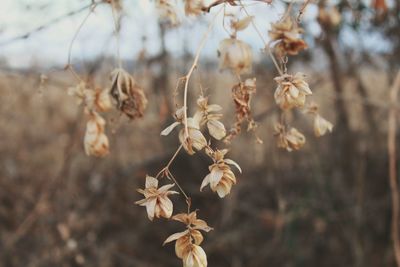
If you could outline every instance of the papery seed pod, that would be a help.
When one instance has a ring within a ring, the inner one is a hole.
[[[173,203],[168,197],[173,194],[178,194],[178,192],[169,190],[175,185],[173,184],[169,184],[159,187],[158,186],[158,180],[155,178],[150,176],[146,176],[145,189],[139,189],[138,192],[144,195],[145,198],[134,203],[141,206],[145,206],[149,220],[153,221],[154,217],[158,218],[162,217],[167,218],[171,218],[173,211]]]
[[[324,135],[328,132],[332,132],[333,126],[333,124],[322,117],[318,114],[317,114],[314,119],[314,132],[317,137],[323,136]]]
[[[303,107],[305,103],[306,97],[307,95],[311,95],[312,93],[309,86],[305,80],[305,75],[301,73],[297,73],[294,75],[284,74],[274,79],[278,84],[278,86],[275,91],[274,96],[276,102],[282,110],[286,110],[291,109],[295,107]]]
[[[183,257],[183,267],[207,267],[207,257],[205,252],[201,247],[197,245],[192,244],[188,247],[187,251],[184,252]]]
[[[68,95],[72,96],[76,98],[76,102],[79,106],[85,99],[85,91],[89,89],[86,88],[86,83],[82,82],[79,83],[79,84],[74,87],[72,87],[68,88]]]
[[[297,24],[293,22],[291,18],[288,16],[284,19],[276,23],[271,23],[271,30],[269,31],[269,35],[272,41],[278,41],[274,47],[276,51],[281,57],[287,55],[297,55],[301,51],[308,47],[304,40],[300,39],[300,35],[303,31]]]
[[[283,148],[290,152],[294,150],[298,150],[304,145],[306,140],[304,135],[295,128],[291,127],[289,131],[286,131],[286,127],[279,123],[275,125],[275,136],[277,136],[278,140],[277,145],[278,143],[278,147]]]
[[[109,153],[109,144],[108,139],[104,132],[105,128],[105,120],[101,116],[94,112],[91,112],[89,121],[87,122],[86,131],[84,139],[84,146],[86,154],[90,156],[90,155],[98,157],[103,157]]]
[[[233,20],[231,23],[231,28],[235,31],[241,31],[247,28],[253,20],[254,18],[254,16],[248,16],[244,18],[239,20]]]
[[[220,198],[222,198],[229,194],[233,185],[236,184],[236,176],[232,171],[230,165],[234,166],[241,172],[240,166],[234,161],[230,159],[224,159],[224,155],[229,151],[225,150],[217,150],[213,152],[208,151],[208,153],[215,163],[209,166],[210,173],[204,178],[200,187],[200,192],[205,186],[209,185],[212,191],[217,193]]]
[[[218,51],[219,51],[220,63],[219,65],[220,69],[229,69],[233,72],[237,74],[243,74],[251,72],[252,68],[252,54],[251,47],[246,43],[240,40],[231,38],[229,39],[225,39],[220,43]]]
[[[110,92],[112,96],[115,100],[117,104],[117,108],[127,116],[131,119],[139,118],[143,116],[148,102],[143,90],[139,87],[132,76],[123,69],[117,69],[112,72],[112,84]]]
[[[185,13],[187,16],[192,15],[196,16],[201,14],[204,7],[204,5],[203,0],[185,0]]]
[[[156,7],[158,11],[160,18],[163,19],[167,20],[172,26],[176,26],[180,23],[179,22],[175,7],[171,0],[156,0]]]
[[[179,139],[185,150],[191,155],[195,154],[195,150],[201,150],[207,145],[207,141],[200,130],[200,128],[199,123],[192,118],[188,118],[187,120],[188,124],[188,138],[186,138],[185,133],[185,128],[182,128],[179,133]]]

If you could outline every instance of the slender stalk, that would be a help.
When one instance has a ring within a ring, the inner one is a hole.
[[[70,67],[71,65],[71,60],[72,48],[75,41],[79,33],[86,22],[97,6],[98,4],[96,3],[94,3],[90,5],[90,9],[88,13],[80,24],[78,28],[73,37],[69,46],[68,55],[67,67]]]
[[[122,62],[120,54],[120,28],[119,19],[117,16],[115,4],[114,0],[111,0],[112,13],[114,24],[114,29],[116,37],[117,54],[118,66],[120,68],[122,68]]]
[[[187,118],[188,118],[187,113],[188,106],[187,105],[188,88],[190,79],[196,67],[199,60],[200,54],[208,38],[209,34],[214,26],[216,19],[220,13],[223,9],[222,7],[216,14],[210,23],[207,30],[203,36],[201,41],[197,49],[193,63],[187,74],[184,77],[185,82],[184,89],[184,101],[183,105],[184,111],[184,127],[185,139],[186,141],[189,137],[188,125]]]

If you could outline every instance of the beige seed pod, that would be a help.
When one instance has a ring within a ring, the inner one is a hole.
[[[251,72],[252,68],[252,51],[250,46],[246,43],[240,40],[231,38],[222,40],[219,46],[220,66],[219,64],[220,69],[229,69],[237,74],[243,74]]]
[[[95,112],[91,112],[89,121],[87,122],[86,131],[84,139],[84,146],[86,154],[90,156],[103,157],[109,153],[109,144],[107,136],[104,134],[105,126],[106,122],[100,115]]]
[[[328,132],[332,132],[333,128],[333,124],[318,114],[317,114],[314,119],[314,132],[317,137],[323,136],[324,135]]]
[[[196,16],[201,14],[204,6],[203,0],[185,0],[185,13],[187,16],[192,15]]]
[[[148,102],[143,90],[140,88],[132,76],[123,69],[119,68],[112,72],[112,84],[110,92],[112,97],[114,98],[117,104],[117,108],[127,116],[131,119],[139,118],[143,116],[148,103]]]
[[[167,20],[172,26],[175,26],[179,24],[179,20],[177,15],[175,7],[172,0],[157,0],[156,3],[156,7],[158,11],[160,18],[163,19]]]

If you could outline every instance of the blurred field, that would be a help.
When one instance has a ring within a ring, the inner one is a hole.
[[[244,173],[238,176],[238,183],[228,197],[222,200],[208,190],[200,195],[199,186],[207,171],[208,159],[202,155],[189,156],[181,152],[172,168],[177,178],[193,197],[193,205],[215,230],[206,236],[204,246],[209,258],[210,266],[254,267],[273,266],[361,266],[366,267],[395,266],[390,239],[390,198],[387,178],[386,129],[388,76],[376,68],[363,67],[360,71],[362,83],[369,95],[367,100],[357,93],[357,80],[346,72],[343,77],[344,95],[336,95],[327,70],[308,69],[305,65],[293,66],[307,73],[314,93],[313,99],[320,103],[323,115],[336,124],[333,134],[320,138],[313,137],[311,120],[299,113],[294,113],[297,127],[306,134],[307,144],[301,151],[289,153],[277,148],[273,135],[273,125],[278,115],[273,99],[274,84],[272,70],[265,72],[266,64],[257,67],[257,93],[253,103],[254,116],[260,124],[258,132],[265,144],[256,144],[253,135],[244,132],[231,145],[230,157],[241,164]],[[174,254],[172,244],[162,248],[161,244],[167,236],[181,229],[179,223],[149,222],[144,209],[132,204],[141,197],[135,190],[143,185],[146,172],[153,175],[166,164],[178,145],[176,134],[160,138],[159,133],[171,120],[171,95],[177,77],[166,76],[143,65],[135,73],[148,95],[150,105],[143,120],[130,122],[116,112],[107,116],[107,133],[110,137],[111,154],[103,159],[88,158],[84,153],[83,144],[85,121],[83,113],[66,91],[74,82],[67,72],[52,72],[47,83],[40,84],[40,74],[34,70],[23,73],[3,70],[0,79],[0,266],[155,266],[177,266],[181,264]],[[224,108],[223,121],[228,128],[233,122],[233,104],[229,96],[234,77],[218,71],[214,63],[208,63],[211,67],[196,73],[190,91],[192,103],[199,92],[199,79],[212,96],[212,102],[220,103]],[[351,131],[344,131],[337,120],[337,111],[334,104],[339,97],[345,101]],[[87,78],[103,88],[110,83],[103,69]],[[177,211],[186,209],[180,201],[175,201]],[[365,106],[373,116],[366,117]]]

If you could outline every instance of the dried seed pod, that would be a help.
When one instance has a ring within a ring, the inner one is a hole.
[[[241,31],[247,28],[253,20],[254,18],[254,16],[248,16],[244,18],[239,20],[232,20],[230,25],[231,27],[235,32],[240,31]]]
[[[179,24],[179,22],[178,17],[176,12],[175,7],[171,0],[157,0],[156,3],[156,7],[159,13],[160,18],[165,19],[173,26],[175,26]]]
[[[124,70],[119,68],[112,72],[112,84],[110,92],[112,96],[115,100],[117,104],[117,108],[127,116],[131,119],[139,118],[143,116],[148,102],[143,90],[139,87],[132,76]]]
[[[314,118],[313,126],[314,130],[314,134],[318,137],[320,137],[324,135],[328,132],[332,132],[333,128],[333,124],[324,118],[319,114],[319,109],[318,105],[312,102],[306,107],[304,112],[309,114],[313,116]]]
[[[274,79],[278,84],[278,86],[274,94],[275,101],[279,105],[281,109],[286,110],[291,109],[295,107],[303,107],[305,103],[307,95],[311,95],[312,93],[307,82],[305,80],[305,75],[301,73],[297,73],[294,75],[284,74]]]
[[[106,123],[104,119],[100,115],[95,112],[90,112],[90,118],[88,122],[87,121],[86,131],[84,139],[84,146],[86,154],[90,156],[90,155],[98,157],[103,157],[109,153],[109,144],[108,139],[104,132]]]
[[[241,172],[240,166],[234,161],[230,159],[223,159],[228,150],[216,150],[215,152],[211,152],[210,155],[214,162],[211,166],[209,166],[210,173],[204,178],[200,188],[200,192],[205,186],[209,185],[212,191],[217,193],[220,198],[222,198],[229,194],[233,185],[236,184],[236,179],[235,175],[231,169],[230,165],[234,166]]]
[[[204,6],[203,0],[185,0],[185,13],[187,16],[192,15],[196,16],[201,14],[203,10]]]
[[[220,66],[219,64],[220,69],[228,69],[232,70],[235,74],[243,74],[251,72],[252,68],[252,51],[250,46],[246,43],[237,39],[231,38],[222,40],[220,44],[218,49],[220,60]]]
[[[289,131],[286,131],[286,127],[279,123],[275,125],[275,135],[278,139],[277,143],[279,148],[283,148],[290,152],[294,150],[298,150],[304,145],[306,140],[304,135],[295,128],[291,127]]]
[[[175,186],[173,184],[169,184],[159,187],[159,183],[157,179],[150,176],[146,176],[145,189],[138,189],[138,192],[144,195],[144,199],[134,202],[141,206],[145,206],[149,220],[153,221],[154,217],[158,218],[162,217],[167,218],[171,218],[173,211],[173,204],[169,197],[170,195],[175,194],[179,194],[178,192],[168,190]]]
[[[236,108],[235,113],[235,122],[230,131],[230,132],[224,140],[224,142],[229,144],[241,131],[242,123],[246,120],[248,123],[247,127],[247,131],[251,131],[255,132],[257,125],[252,116],[251,111],[251,100],[252,96],[256,91],[256,78],[249,78],[244,81],[237,84],[232,88],[232,96]],[[257,143],[262,143],[262,140],[256,136]]]
[[[206,254],[203,249],[199,245],[203,242],[203,237],[200,231],[208,232],[214,229],[210,228],[205,221],[197,218],[196,211],[189,213],[181,213],[176,215],[171,218],[174,220],[179,221],[185,224],[187,229],[185,231],[176,233],[171,235],[164,241],[164,245],[170,242],[176,241],[175,248],[176,254],[178,258],[182,259],[184,267],[207,267],[207,258]]]
[[[284,19],[276,23],[271,24],[272,28],[269,32],[269,35],[272,41],[279,41],[275,46],[276,51],[280,56],[291,55],[297,55],[301,51],[308,47],[304,40],[300,39],[300,35],[303,31],[297,24],[293,22],[291,18],[288,16]]]

